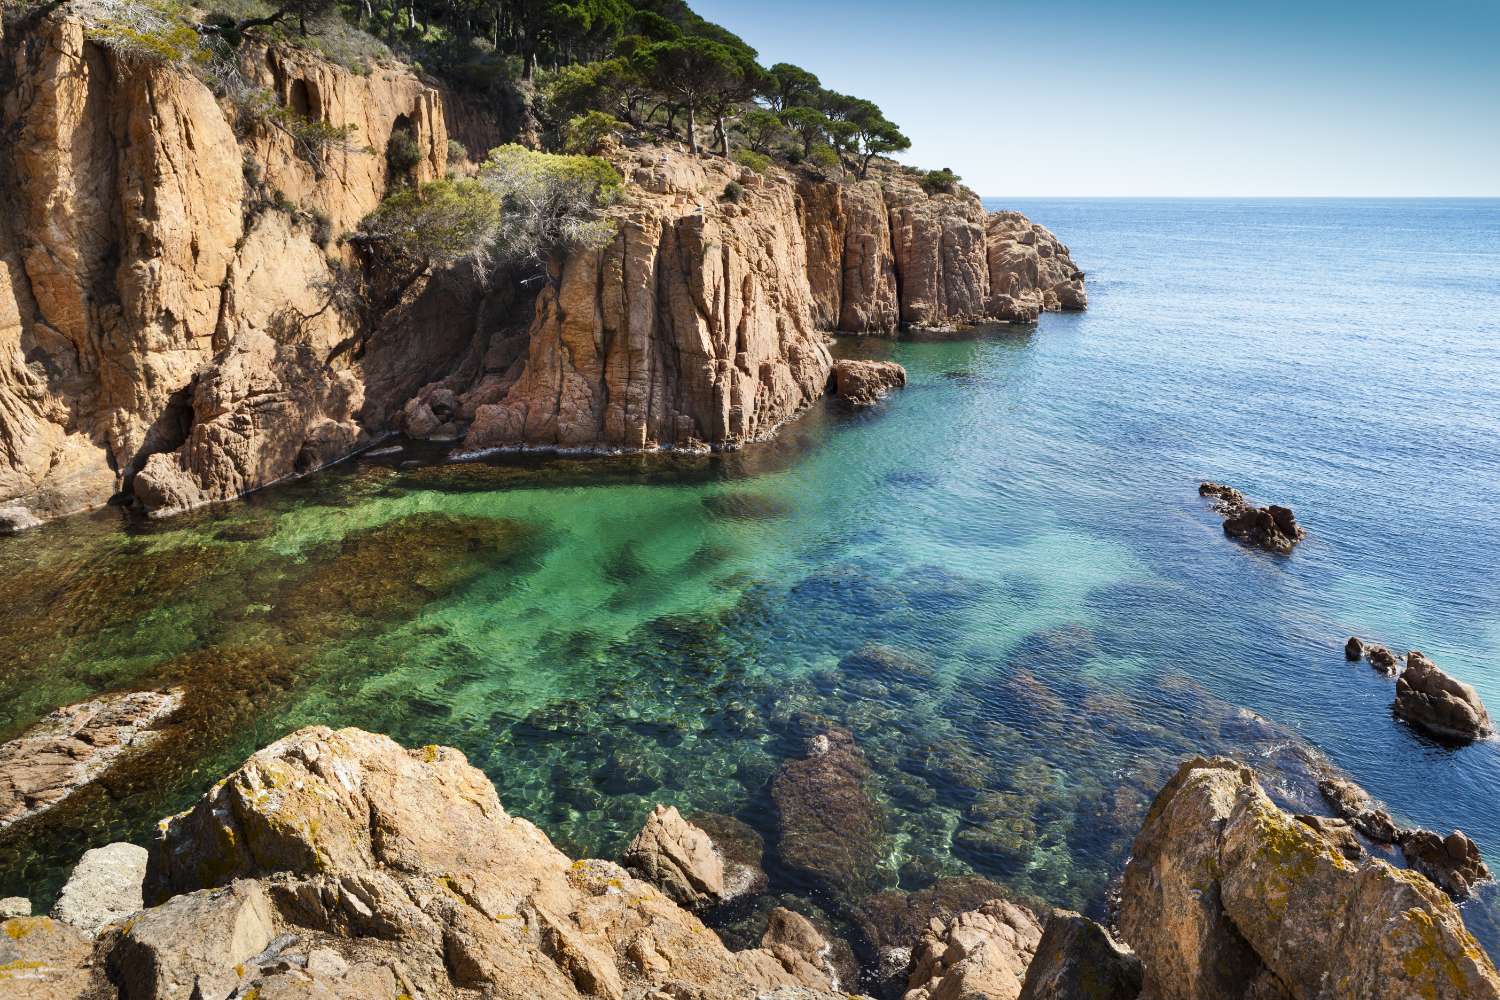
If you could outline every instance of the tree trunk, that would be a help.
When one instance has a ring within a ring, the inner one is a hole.
[[[722,155],[727,158],[730,154],[727,130],[724,117],[722,115],[717,117],[716,122],[716,129]]]
[[[697,155],[699,151],[696,134],[696,122],[695,107],[691,102],[687,106],[687,129],[689,149],[692,154]]]

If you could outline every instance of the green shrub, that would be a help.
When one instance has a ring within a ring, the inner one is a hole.
[[[377,209],[360,223],[359,238],[378,246],[386,257],[420,269],[470,259],[482,260],[487,257],[502,215],[501,199],[485,186],[474,180],[442,180],[422,184],[420,188],[404,187],[386,198]]]
[[[771,157],[746,149],[736,151],[733,157],[734,161],[758,173],[765,173],[772,165]]]
[[[466,148],[460,141],[450,138],[447,145],[447,159],[450,166],[457,162],[468,160],[468,152]]]
[[[920,184],[928,194],[951,193],[960,179],[950,168],[945,168],[927,171],[921,175]]]
[[[726,185],[721,197],[722,199],[731,203],[739,203],[742,199],[744,195],[744,188],[739,182],[731,180]]]
[[[808,159],[813,165],[823,170],[831,170],[837,168],[842,164],[837,152],[830,146],[825,144],[820,144],[813,147]]]
[[[144,61],[203,64],[212,59],[212,53],[196,29],[190,9],[174,0],[96,0],[91,9],[92,21],[86,32],[90,40],[121,54]]]
[[[613,116],[601,111],[594,110],[570,119],[565,126],[563,144],[564,151],[571,154],[591,154],[597,151],[606,138],[621,131],[624,127],[623,123]]]
[[[391,134],[387,143],[386,156],[389,175],[394,179],[410,179],[417,166],[424,160],[425,154],[414,133],[408,129],[396,129]]]

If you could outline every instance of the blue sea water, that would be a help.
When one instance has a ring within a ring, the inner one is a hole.
[[[479,466],[360,460],[214,513],[146,525],[109,510],[0,542],[0,638],[14,656],[0,671],[0,738],[10,738],[53,708],[105,690],[174,683],[198,693],[167,751],[41,821],[0,834],[0,892],[46,897],[81,850],[122,836],[144,842],[156,818],[187,803],[245,754],[297,726],[318,722],[382,730],[409,744],[456,744],[497,782],[503,801],[576,853],[616,855],[656,800],[737,816],[765,836],[777,885],[840,915],[839,889],[777,869],[769,778],[820,726],[845,725],[869,758],[886,825],[876,882],[918,888],[940,875],[979,872],[1029,894],[1099,913],[1152,793],[1193,752],[1234,752],[1274,769],[1289,744],[1322,753],[1411,823],[1467,831],[1500,864],[1500,743],[1444,748],[1391,717],[1392,681],[1341,656],[1348,635],[1424,652],[1500,706],[1500,201],[1047,200],[1006,202],[1059,233],[1088,274],[1089,312],[1045,316],[1039,326],[887,340],[840,339],[838,352],[901,361],[910,386],[866,413],[820,406],[767,445],[712,459],[524,460]],[[1289,558],[1251,551],[1227,539],[1196,489],[1209,478],[1295,509],[1309,536]],[[1494,951],[1493,908],[1482,898],[1465,915]]]

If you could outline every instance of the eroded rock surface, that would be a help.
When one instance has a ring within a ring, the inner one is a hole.
[[[101,777],[121,756],[146,748],[158,737],[160,727],[182,703],[182,690],[117,693],[59,709],[14,740],[0,746],[0,830],[54,807],[79,788]]]
[[[1184,764],[1157,798],[1134,845],[1122,892],[1120,930],[1143,962],[1146,993],[1162,1000],[1287,997],[1303,1000],[1326,997],[1397,998],[1480,998],[1500,996],[1500,975],[1466,928],[1454,904],[1424,877],[1373,858],[1355,865],[1319,834],[1274,806],[1249,770],[1229,760],[1197,758]]]
[[[136,912],[144,906],[142,893],[148,853],[144,848],[127,843],[114,843],[85,852],[66,882],[52,911],[54,918],[92,935],[111,922]]]
[[[676,902],[690,909],[704,909],[722,902],[728,897],[724,860],[707,833],[683,819],[675,807],[658,805],[624,853],[621,863],[645,880],[655,885]]]
[[[1021,905],[1004,900],[993,900],[944,924],[935,921],[916,946],[905,1000],[1018,1000],[1027,972],[1042,936],[1042,927],[1035,914]]]
[[[1406,666],[1397,679],[1394,709],[1397,715],[1430,734],[1446,739],[1465,742],[1493,736],[1494,728],[1487,711],[1473,687],[1448,675],[1418,650],[1408,653]]]
[[[1122,948],[1102,926],[1074,912],[1057,910],[1048,919],[1025,978],[1019,1000],[1132,1000],[1140,995],[1143,974],[1140,960],[1126,948]]]

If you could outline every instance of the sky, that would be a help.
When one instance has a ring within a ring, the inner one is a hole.
[[[760,51],[761,63],[792,62],[816,73],[826,87],[874,100],[914,143],[904,160],[927,168],[949,166],[981,195],[998,197],[1147,196],[1500,196],[1500,0],[1419,0],[1403,3],[1343,0],[1102,3],[1095,0],[897,3],[887,0],[689,0],[700,14],[731,29]]]

